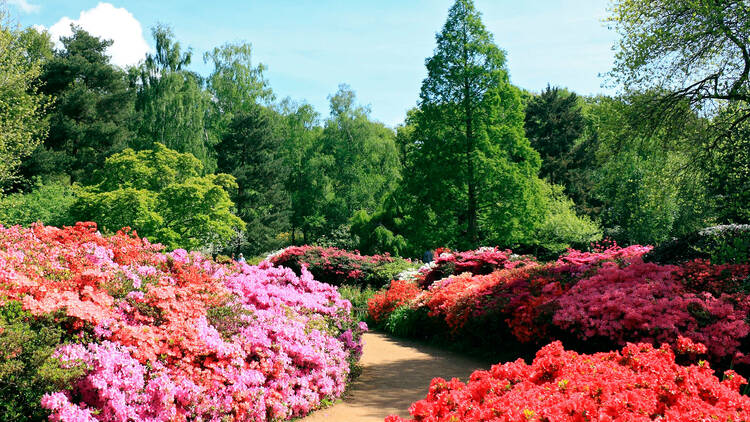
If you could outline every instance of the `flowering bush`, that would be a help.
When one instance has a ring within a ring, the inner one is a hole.
[[[287,267],[292,269],[299,274],[302,268],[306,267],[313,275],[316,280],[336,286],[347,285],[370,286],[379,288],[394,279],[397,274],[414,266],[409,261],[399,258],[394,258],[387,254],[370,256],[362,255],[335,248],[326,248],[315,246],[292,246],[270,255],[267,259],[275,265]]]
[[[431,326],[450,340],[468,342],[467,346],[508,348],[508,340],[531,344],[544,344],[552,339],[581,340],[587,349],[604,350],[627,342],[676,343],[681,336],[705,344],[709,359],[722,365],[750,362],[742,351],[750,342],[750,313],[749,264],[714,265],[706,261],[695,261],[679,266],[644,263],[641,257],[651,249],[637,245],[623,248],[612,244],[593,252],[570,251],[554,262],[542,264],[526,259],[523,265],[509,265],[488,274],[475,275],[471,271],[432,282],[426,290],[418,291],[413,283],[393,282],[391,289],[377,295],[370,301],[370,315],[376,323],[387,330],[397,325],[382,325],[396,308],[402,313],[421,312],[441,324]],[[399,315],[396,321],[409,321],[408,315]]]
[[[707,345],[710,353],[719,358],[739,352],[740,340],[750,334],[750,326],[745,320],[750,309],[746,296],[742,303],[727,294],[717,298],[707,291],[700,294],[687,292],[676,276],[680,272],[678,267],[668,265],[662,266],[651,263],[637,263],[624,267],[609,263],[600,269],[594,276],[580,281],[559,299],[559,309],[554,316],[555,324],[572,330],[584,339],[596,336],[606,337],[621,345],[630,340],[674,343],[680,334]]]
[[[379,324],[383,323],[392,312],[397,308],[410,302],[418,296],[421,292],[419,288],[415,283],[410,281],[394,280],[390,285],[388,289],[380,293],[376,293],[368,302],[368,309],[369,315],[375,323]]]
[[[51,356],[61,369],[77,375],[64,390],[44,394],[40,403],[56,421],[110,420],[278,420],[306,414],[322,401],[342,394],[351,365],[361,355],[361,332],[367,328],[351,318],[351,303],[342,299],[334,287],[314,280],[311,274],[303,269],[298,277],[292,270],[265,262],[253,267],[238,263],[220,265],[198,254],[179,250],[169,253],[158,252],[161,248],[124,231],[106,239],[97,233],[94,224],[79,223],[76,227],[61,229],[43,226],[0,228],[0,307],[17,306],[36,318],[55,316],[68,335]],[[8,331],[0,327],[0,340]]]
[[[484,247],[473,251],[461,252],[453,252],[443,249],[439,249],[437,258],[432,262],[420,268],[417,280],[422,288],[426,288],[436,281],[455,274],[457,275],[466,272],[476,275],[487,274],[499,269],[515,268],[532,262],[525,257],[515,256],[508,250],[503,251],[497,248]]]
[[[739,388],[748,381],[733,371],[726,371],[723,382],[717,378],[707,363],[702,362],[697,365],[681,366],[676,363],[674,353],[667,344],[656,350],[651,344],[629,344],[619,351],[586,355],[564,350],[560,342],[554,342],[540,349],[531,365],[526,364],[523,360],[495,365],[488,371],[475,371],[466,384],[455,379],[448,381],[441,378],[433,379],[426,398],[410,405],[409,411],[415,421],[431,422],[452,421],[470,422],[475,421],[642,421],[661,420],[690,422],[716,420],[737,422],[750,420],[750,397],[740,395]],[[408,420],[395,416],[388,416],[385,422],[404,422]]]

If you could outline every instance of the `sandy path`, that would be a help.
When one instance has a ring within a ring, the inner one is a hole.
[[[362,359],[363,371],[361,375],[352,385],[341,402],[330,408],[318,411],[300,421],[305,422],[382,422],[387,415],[396,414],[407,417],[410,404],[425,397],[431,379],[438,376],[447,379],[458,377],[464,382],[475,369],[487,369],[489,365],[442,350],[422,345],[406,340],[394,339],[380,333],[365,333],[365,345]]]

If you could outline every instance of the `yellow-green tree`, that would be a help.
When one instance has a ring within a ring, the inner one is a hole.
[[[41,57],[28,53],[33,46],[29,43],[35,41],[34,37],[24,36],[24,32],[12,27],[0,5],[0,190],[15,180],[16,171],[23,158],[31,154],[45,135],[47,125],[44,118],[45,98],[38,90],[37,79],[41,72]]]
[[[79,189],[77,202],[72,206],[72,213],[76,220],[97,222],[103,231],[113,232],[127,226],[132,228],[151,241],[163,243],[169,248],[201,249],[218,248],[230,241],[237,230],[244,229],[244,222],[232,212],[234,205],[227,190],[238,188],[234,178],[226,174],[200,176],[202,169],[202,163],[192,155],[179,153],[155,142],[153,149],[138,151],[127,149],[108,158],[97,176],[98,184]]]

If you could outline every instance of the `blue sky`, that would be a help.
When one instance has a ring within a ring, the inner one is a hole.
[[[344,0],[109,0],[105,6],[97,0],[7,0],[12,14],[22,25],[42,25],[51,29],[65,17],[99,28],[122,28],[115,46],[130,53],[129,58],[143,53],[144,41],[151,45],[150,28],[158,22],[170,25],[181,43],[194,49],[193,69],[205,74],[211,70],[202,60],[202,53],[226,42],[247,41],[253,45],[255,62],[263,62],[268,68],[266,75],[278,98],[288,97],[309,102],[325,117],[328,113],[327,96],[335,92],[340,83],[349,84],[356,92],[361,103],[370,105],[373,117],[391,126],[402,123],[406,110],[416,105],[421,82],[425,76],[424,59],[433,53],[435,33],[441,29],[453,0],[378,0],[374,1]],[[538,92],[549,83],[569,88],[581,94],[612,93],[602,87],[603,79],[598,76],[612,68],[611,47],[617,37],[602,24],[608,2],[604,0],[474,0],[486,26],[494,35],[496,43],[506,51],[511,80],[516,85]],[[80,13],[93,9],[100,11],[85,18]],[[69,26],[67,19],[55,28]],[[132,16],[122,20],[125,10]]]

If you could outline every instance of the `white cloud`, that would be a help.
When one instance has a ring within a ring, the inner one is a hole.
[[[26,13],[33,13],[38,12],[41,8],[41,6],[29,3],[28,0],[8,0],[8,4],[15,6],[23,12]]]
[[[112,57],[112,63],[122,67],[135,64],[144,59],[146,54],[150,49],[144,38],[140,22],[129,12],[124,8],[117,8],[111,4],[101,2],[96,7],[81,12],[79,18],[75,20],[65,16],[49,28],[52,39],[59,43],[59,38],[72,35],[71,24],[77,25],[91,34],[104,39],[110,39],[115,43],[106,51]]]

